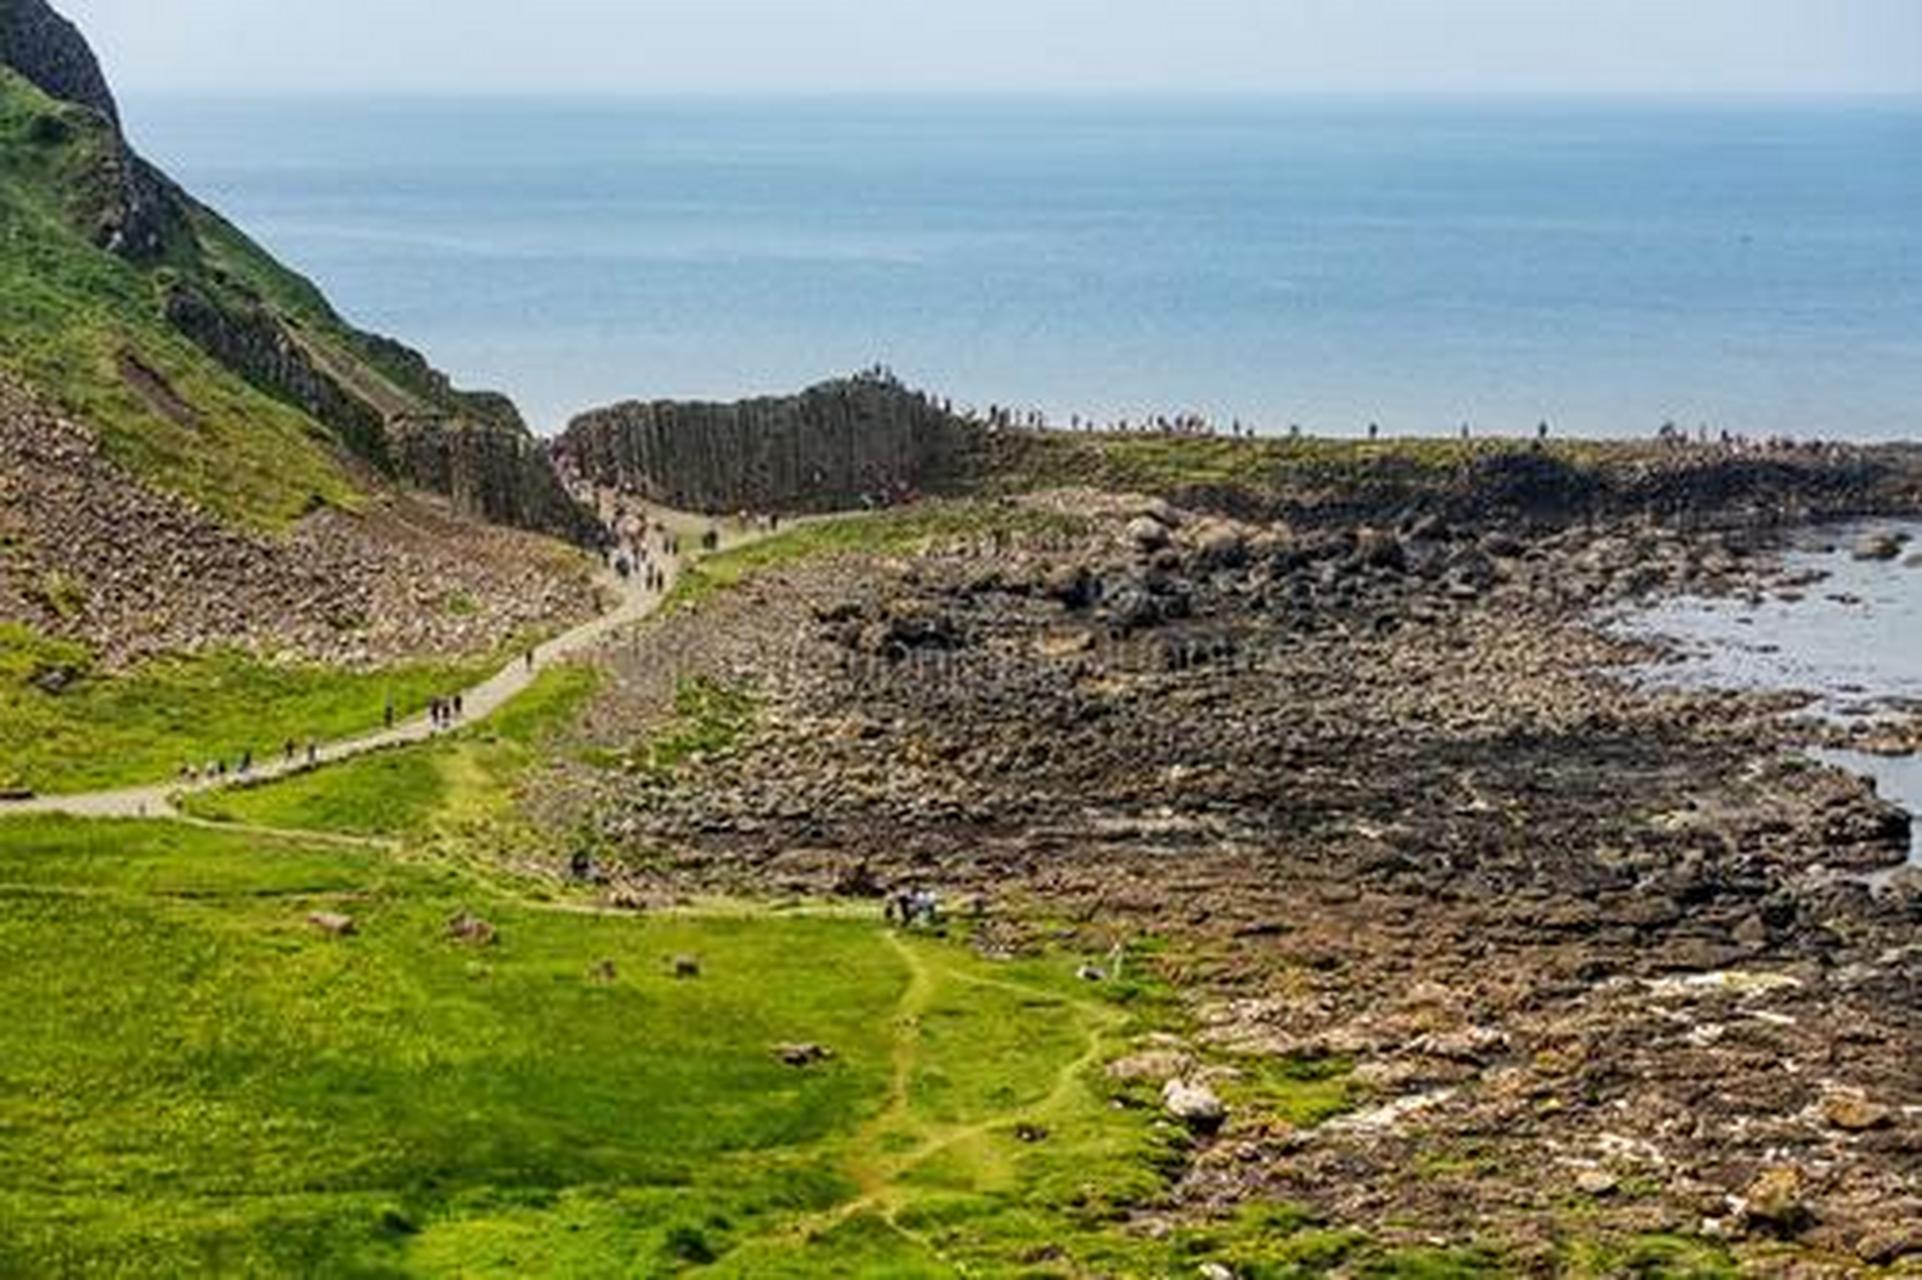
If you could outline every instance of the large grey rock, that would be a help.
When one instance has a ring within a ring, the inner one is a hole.
[[[1877,531],[1864,534],[1854,545],[1853,556],[1858,561],[1893,561],[1900,556],[1906,541],[1901,535],[1887,531]]]
[[[1216,1093],[1206,1085],[1177,1078],[1167,1081],[1162,1092],[1163,1106],[1168,1115],[1195,1133],[1211,1134],[1220,1130],[1228,1115],[1226,1106]]]

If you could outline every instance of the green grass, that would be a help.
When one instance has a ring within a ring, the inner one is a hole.
[[[11,1155],[0,1169],[0,1273],[24,1274],[656,1275],[711,1258],[722,1275],[831,1274],[849,1257],[868,1256],[874,1274],[955,1274],[959,1259],[991,1263],[1076,1217],[1048,1191],[1050,1168],[1106,1184],[1157,1185],[1138,1157],[1152,1142],[1147,1118],[1109,1110],[1088,1055],[1126,1016],[1079,991],[1065,958],[1023,970],[998,968],[939,938],[893,942],[873,917],[738,912],[644,918],[582,916],[503,900],[444,865],[198,827],[43,819],[0,824],[0,1125]],[[497,946],[479,948],[449,940],[444,921],[459,910],[477,910],[501,929]],[[793,1040],[827,1044],[834,1058],[806,1071],[778,1064],[769,1048]],[[303,922],[316,908],[351,913],[359,934],[331,938]],[[1022,1117],[1049,1128],[1049,1144],[1024,1146],[1011,1128]],[[669,960],[699,955],[699,978],[675,980]],[[991,1028],[1007,1051],[989,1058],[974,1043]],[[931,1102],[922,1084],[938,1076],[953,1083]]]
[[[0,369],[18,375],[69,413],[101,432],[106,451],[136,474],[185,496],[237,524],[266,531],[282,528],[318,502],[353,509],[361,501],[321,428],[299,410],[264,394],[222,368],[164,322],[157,291],[169,273],[196,269],[191,260],[138,268],[94,247],[82,229],[109,151],[105,124],[82,110],[56,104],[11,72],[0,68],[0,242]],[[156,408],[120,373],[122,355],[132,355],[159,374],[193,415],[186,421]]]
[[[984,502],[932,502],[906,508],[794,524],[783,532],[747,545],[701,558],[684,570],[663,606],[664,613],[692,607],[763,572],[819,558],[838,555],[901,555],[919,552],[941,540],[985,535],[993,531],[1038,533],[1071,531],[1083,527],[1071,518]]]
[[[335,739],[379,726],[389,695],[402,716],[418,713],[431,697],[465,687],[492,667],[492,662],[416,663],[372,673],[309,665],[268,663],[233,651],[153,660],[125,673],[97,674],[84,647],[41,637],[18,625],[0,625],[0,785],[23,785],[48,795],[170,780],[184,763],[225,759],[231,766],[246,749],[259,760],[278,754],[287,740]],[[55,694],[40,683],[52,672],[70,672],[71,682]]]
[[[184,808],[196,817],[248,826],[372,836],[400,836],[418,833],[440,816],[470,817],[499,809],[519,774],[543,757],[549,736],[568,722],[598,686],[597,672],[585,666],[563,665],[545,669],[528,689],[488,720],[432,742],[372,754],[271,783],[188,797]]]

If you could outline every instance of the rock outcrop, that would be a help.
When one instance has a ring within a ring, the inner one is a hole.
[[[40,0],[0,0],[0,62],[14,69],[49,96],[95,110],[118,128],[120,120],[117,106],[100,65],[78,29]]]
[[[565,462],[588,480],[679,508],[708,511],[821,511],[879,505],[921,493],[943,491],[968,472],[988,440],[988,430],[884,374],[871,373],[815,386],[797,395],[724,404],[685,402],[631,402],[580,416],[570,426],[557,447]]]

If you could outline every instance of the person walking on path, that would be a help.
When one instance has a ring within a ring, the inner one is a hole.
[[[386,729],[392,731],[395,721],[395,706],[391,694],[385,701],[384,720]]]

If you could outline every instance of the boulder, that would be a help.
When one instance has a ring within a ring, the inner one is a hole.
[[[796,1068],[804,1068],[816,1065],[833,1057],[832,1052],[824,1046],[813,1043],[787,1043],[773,1046],[774,1056],[785,1065]]]
[[[1140,516],[1130,521],[1124,532],[1127,543],[1140,553],[1149,554],[1167,547],[1171,539],[1169,528],[1159,521],[1147,516]]]
[[[1174,1078],[1165,1083],[1162,1093],[1163,1107],[1169,1116],[1196,1134],[1212,1134],[1219,1131],[1227,1118],[1227,1108],[1217,1094],[1205,1084]]]
[[[1356,559],[1363,567],[1405,572],[1409,564],[1407,550],[1400,538],[1392,531],[1364,527],[1357,531],[1355,553]]]
[[[1043,578],[1042,589],[1044,595],[1071,610],[1082,610],[1093,603],[1097,587],[1094,575],[1087,565],[1076,563],[1056,567]]]
[[[1893,561],[1899,557],[1907,540],[1902,535],[1887,531],[1877,531],[1863,534],[1856,542],[1853,549],[1853,557],[1859,561]]]
[[[1191,1055],[1178,1049],[1159,1048],[1144,1050],[1119,1059],[1107,1066],[1106,1072],[1111,1079],[1121,1082],[1177,1079],[1185,1075],[1195,1064]]]
[[[1884,1127],[1892,1123],[1893,1115],[1890,1108],[1874,1103],[1860,1090],[1833,1090],[1822,1099],[1821,1108],[1823,1119],[1831,1127],[1848,1132],[1864,1132]]]
[[[1811,1217],[1805,1201],[1805,1178],[1799,1169],[1790,1165],[1777,1165],[1764,1169],[1749,1185],[1741,1197],[1749,1224],[1785,1234],[1793,1234],[1807,1225]]]
[[[454,940],[480,946],[490,946],[498,941],[497,929],[491,923],[468,912],[463,912],[448,920],[448,936]]]
[[[350,916],[333,912],[317,911],[308,915],[307,923],[318,930],[333,936],[340,937],[352,936],[358,932],[356,921]]]

